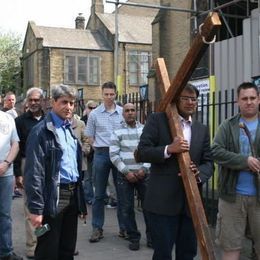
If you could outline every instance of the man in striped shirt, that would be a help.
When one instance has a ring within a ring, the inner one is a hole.
[[[126,103],[123,108],[123,116],[125,121],[121,122],[121,127],[115,130],[114,131],[111,136],[111,144],[109,148],[110,159],[118,170],[118,195],[119,201],[122,211],[123,219],[130,242],[129,247],[130,250],[138,250],[140,246],[139,242],[141,235],[137,228],[134,209],[134,190],[136,189],[138,193],[138,196],[141,200],[141,206],[143,203],[146,187],[147,174],[150,166],[148,163],[136,163],[134,156],[134,152],[139,142],[140,137],[142,133],[143,125],[136,121],[136,111],[135,106],[131,103]],[[149,233],[147,228],[146,232],[147,238],[147,246],[151,245]],[[147,224],[145,211],[143,211],[146,225]]]

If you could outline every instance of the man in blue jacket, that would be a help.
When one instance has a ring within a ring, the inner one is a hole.
[[[45,119],[38,124],[32,129],[28,138],[26,150],[25,180],[25,189],[27,197],[27,203],[32,224],[38,230],[44,225],[48,224],[50,230],[38,237],[35,253],[35,259],[69,260],[73,259],[77,236],[77,225],[78,215],[82,216],[86,215],[86,207],[84,201],[83,191],[81,183],[83,178],[81,168],[81,149],[79,143],[74,135],[69,122],[74,108],[74,104],[76,97],[76,90],[70,86],[62,85],[52,88],[52,111],[47,115]]]

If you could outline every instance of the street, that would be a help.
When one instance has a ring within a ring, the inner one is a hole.
[[[132,260],[147,260],[152,259],[153,250],[147,247],[144,235],[144,226],[141,212],[136,209],[136,217],[141,233],[142,233],[141,246],[139,251],[132,251],[128,249],[128,241],[118,237],[118,228],[116,214],[116,209],[106,209],[105,225],[104,226],[104,237],[99,243],[89,243],[88,240],[92,230],[91,223],[91,208],[88,208],[89,213],[86,225],[79,219],[78,230],[77,250],[79,251],[79,255],[75,257],[75,260],[84,260],[88,259],[95,260],[119,260],[123,259]],[[22,256],[26,259],[25,254],[25,234],[23,208],[23,198],[17,198],[13,200],[12,214],[13,218],[13,238],[14,252]],[[246,260],[251,259],[247,257],[250,253],[250,243],[245,239],[245,246],[242,253],[241,260]],[[220,253],[217,247],[216,248],[217,259],[220,259]],[[200,259],[199,255],[194,259],[198,260]]]

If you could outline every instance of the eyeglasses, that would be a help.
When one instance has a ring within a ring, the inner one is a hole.
[[[184,102],[192,101],[190,102],[194,103],[197,102],[197,98],[196,97],[184,96],[180,96],[180,100]]]
[[[97,108],[95,107],[88,106],[88,110],[89,108],[91,110]]]
[[[36,102],[34,103],[40,102],[40,99],[28,99],[28,102]]]

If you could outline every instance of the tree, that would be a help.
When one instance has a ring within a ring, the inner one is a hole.
[[[17,92],[17,87],[20,88],[19,83],[17,82],[21,82],[21,66],[20,62],[21,52],[21,44],[22,42],[21,37],[10,32],[11,33],[0,33],[0,93],[4,93],[10,91]]]

